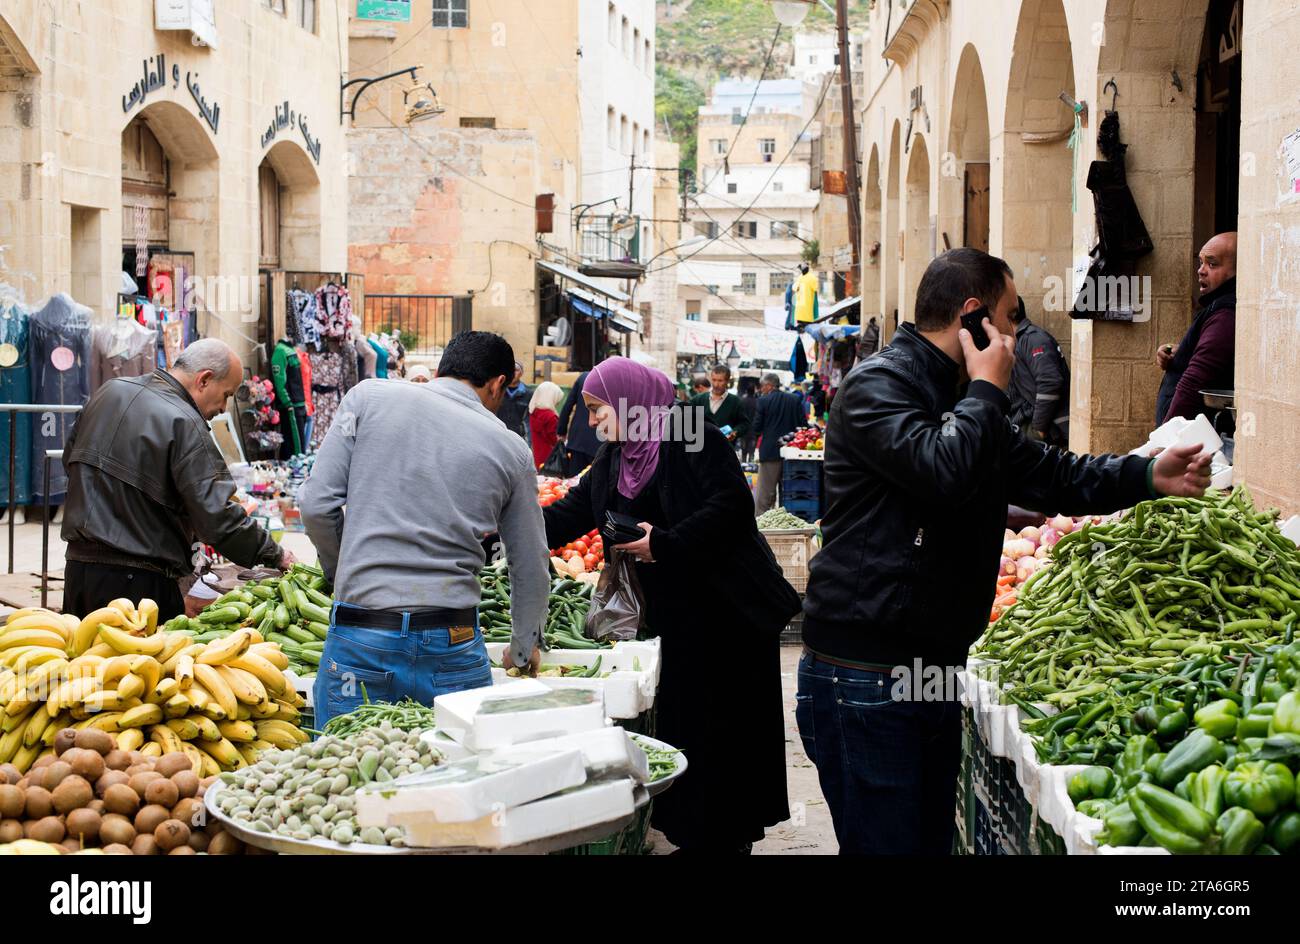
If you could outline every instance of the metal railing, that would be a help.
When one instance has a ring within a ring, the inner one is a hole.
[[[8,574],[14,573],[16,474],[16,459],[17,419],[19,413],[79,413],[83,410],[83,405],[27,404],[6,404],[1,407],[9,412],[8,502]],[[49,458],[52,452],[56,459],[61,458],[61,451],[46,451],[44,491],[46,514],[46,543],[48,539],[49,477]],[[43,606],[45,580],[43,576]]]
[[[400,333],[408,354],[439,354],[453,335],[472,329],[472,297],[444,295],[387,295],[366,293],[363,327],[366,333],[385,331],[391,334]]]
[[[44,503],[44,512],[42,526],[41,604],[41,608],[46,608],[48,597],[48,587],[49,571],[48,567],[49,547],[50,509],[50,470],[52,461],[61,461],[63,454],[63,450],[46,450],[44,457],[43,479],[44,485],[43,493]],[[10,564],[12,573],[12,550]]]

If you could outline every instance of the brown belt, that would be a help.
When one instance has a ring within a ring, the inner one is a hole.
[[[871,672],[892,673],[896,666],[889,666],[880,664],[840,660],[829,657],[815,651],[805,646],[803,652],[820,661],[838,667]]]

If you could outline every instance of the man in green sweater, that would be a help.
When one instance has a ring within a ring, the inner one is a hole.
[[[743,437],[750,424],[739,397],[729,391],[731,376],[729,367],[722,365],[715,365],[710,374],[710,389],[693,397],[690,402],[690,406],[703,408],[706,421],[718,427],[730,427],[728,438],[732,443]]]

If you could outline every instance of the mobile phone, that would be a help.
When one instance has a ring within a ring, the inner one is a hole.
[[[983,306],[975,310],[960,316],[961,324],[970,334],[977,350],[985,350],[991,343],[982,323],[985,318],[991,318],[987,306]]]

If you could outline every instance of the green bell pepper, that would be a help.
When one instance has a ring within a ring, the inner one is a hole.
[[[1221,837],[1219,853],[1225,855],[1249,855],[1263,842],[1266,830],[1264,825],[1250,810],[1239,807],[1233,807],[1226,810],[1218,819],[1216,825]]]
[[[1285,854],[1293,851],[1300,852],[1300,813],[1293,810],[1280,813],[1272,819],[1268,825],[1268,842],[1279,852]]]
[[[1128,790],[1140,782],[1144,766],[1148,759],[1159,751],[1158,743],[1148,735],[1136,735],[1127,740],[1123,751],[1114,768],[1121,789]]]
[[[1274,847],[1266,843],[1261,845],[1254,851],[1253,855],[1280,855],[1281,853]]]
[[[1267,818],[1291,804],[1295,794],[1295,781],[1291,771],[1283,764],[1264,761],[1250,761],[1238,765],[1225,779],[1223,791],[1225,805],[1246,808],[1258,816]]]
[[[1199,771],[1212,764],[1223,762],[1226,756],[1226,752],[1222,743],[1201,728],[1196,728],[1171,749],[1161,764],[1156,776],[1157,782],[1163,787],[1172,788],[1189,773]]]
[[[1236,735],[1239,742],[1249,738],[1264,738],[1268,736],[1269,730],[1276,707],[1276,702],[1261,702],[1252,707],[1248,714],[1238,719],[1236,729]]]
[[[1191,786],[1197,776],[1197,772],[1192,772],[1182,779],[1177,785],[1174,790],[1175,795],[1184,800],[1191,801]]]
[[[1262,702],[1275,703],[1289,690],[1287,685],[1280,681],[1275,680],[1271,680],[1264,683],[1259,694]]]
[[[1149,757],[1143,767],[1143,772],[1153,779],[1156,779],[1160,768],[1163,764],[1168,755],[1164,752],[1157,752]]]
[[[1209,703],[1195,712],[1194,719],[1197,727],[1216,738],[1224,738],[1232,736],[1236,732],[1240,708],[1236,703],[1228,699],[1221,699]]]
[[[1208,814],[1170,792],[1153,784],[1142,783],[1129,794],[1129,803],[1140,825],[1160,846],[1176,854],[1204,854],[1212,850],[1214,821]]]
[[[1269,729],[1269,734],[1286,733],[1295,733],[1300,734],[1300,693],[1293,691],[1287,691],[1277,702]]]
[[[1196,806],[1211,816],[1216,818],[1221,815],[1223,807],[1223,785],[1228,775],[1227,769],[1215,763],[1190,776],[1194,778],[1191,785],[1189,799]]]
[[[1105,813],[1113,806],[1113,801],[1107,799],[1095,798],[1089,798],[1078,803],[1076,808],[1079,813],[1085,816],[1096,819],[1104,819]]]
[[[1067,786],[1067,792],[1072,802],[1076,805],[1087,799],[1101,799],[1110,796],[1113,791],[1115,780],[1113,771],[1108,767],[1090,766],[1072,776]]]
[[[1184,733],[1188,727],[1188,717],[1186,712],[1180,709],[1173,711],[1161,718],[1156,728],[1156,736],[1163,740],[1173,739]]]
[[[1137,730],[1154,733],[1163,717],[1170,713],[1169,709],[1156,705],[1148,705],[1140,708],[1133,714],[1133,723]]]
[[[1098,844],[1118,847],[1135,845],[1142,839],[1143,831],[1127,799],[1111,806],[1102,818],[1104,828],[1095,835]]]

